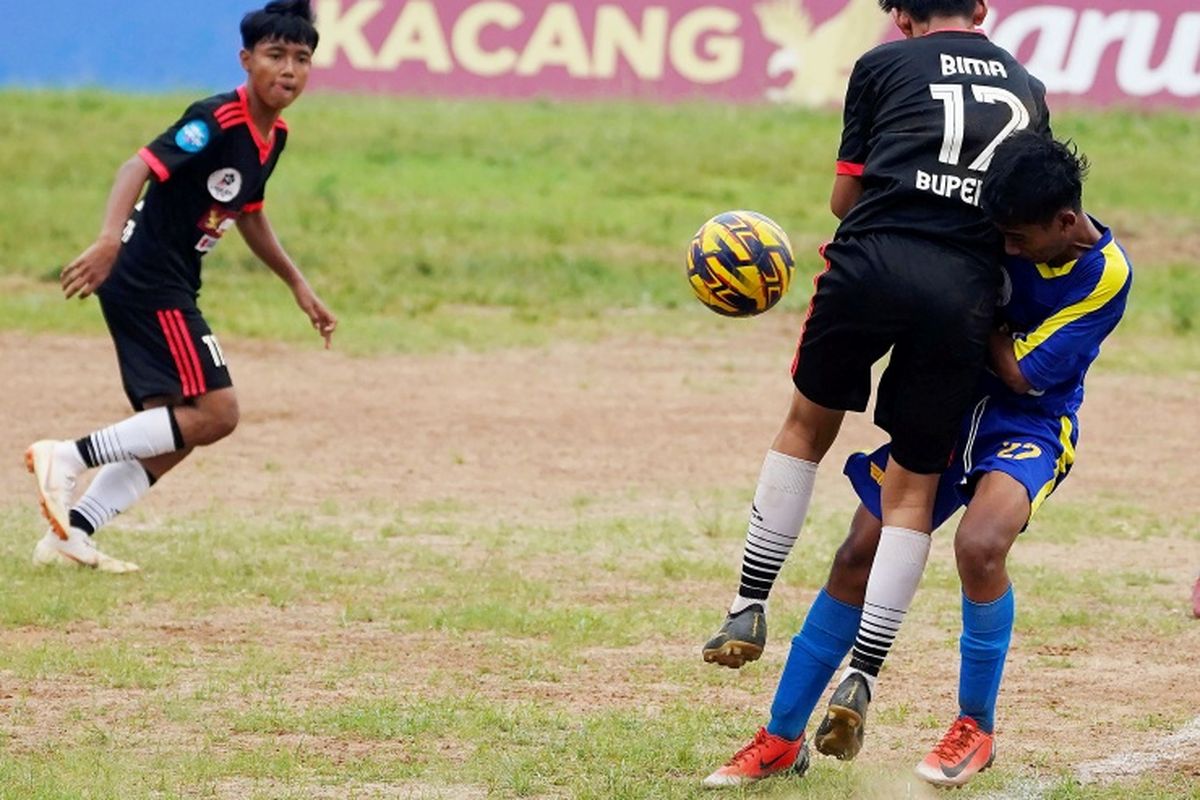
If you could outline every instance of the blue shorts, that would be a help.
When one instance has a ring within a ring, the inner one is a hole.
[[[962,428],[954,457],[941,479],[935,501],[933,522],[935,529],[970,500],[979,479],[986,473],[997,471],[1008,474],[1025,487],[1031,503],[1030,517],[1065,478],[1073,465],[1078,434],[1078,423],[1075,414],[1052,417],[1036,409],[1019,408],[992,397],[983,397],[973,408]],[[881,484],[891,445],[885,445],[870,453],[855,453],[847,459],[844,471],[862,502],[877,517],[881,517]]]

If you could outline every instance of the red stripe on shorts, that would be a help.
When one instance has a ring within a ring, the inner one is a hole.
[[[175,327],[174,320],[169,311],[160,310],[156,313],[173,358],[181,382],[182,394],[186,397],[195,396],[195,380],[184,357],[182,345]]]
[[[205,394],[207,390],[206,381],[201,363],[190,332],[187,328],[180,310],[176,309],[171,311],[175,318],[196,375],[197,390],[196,394]]]
[[[799,365],[800,359],[800,353],[807,325],[812,315],[819,286],[819,281],[822,276],[829,271],[831,265],[828,259],[825,255],[825,251],[828,243],[820,246],[818,250],[825,262],[825,267],[821,272],[814,276],[813,283],[814,287],[805,318],[803,322],[795,355],[792,364],[791,370],[793,377]]]

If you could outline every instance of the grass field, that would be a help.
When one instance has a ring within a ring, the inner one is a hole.
[[[323,97],[306,98],[288,115],[294,132],[278,176],[271,183],[268,210],[286,244],[333,306],[352,311],[340,338],[354,352],[425,351],[467,346],[537,344],[562,335],[593,337],[631,329],[698,332],[714,324],[679,288],[683,246],[702,221],[717,211],[748,206],[775,217],[790,233],[805,274],[821,266],[814,250],[833,230],[827,203],[839,124],[837,115],[771,108],[686,106],[452,103]],[[9,325],[36,330],[86,331],[94,320],[54,300],[44,283],[56,277],[60,266],[91,242],[115,168],[182,111],[189,99],[0,92],[7,114],[0,121],[0,168],[10,183],[0,200],[0,273],[5,280],[0,315]],[[1200,323],[1200,238],[1197,234],[1200,118],[1194,115],[1062,115],[1055,130],[1076,139],[1094,162],[1087,204],[1138,250],[1138,289],[1128,327],[1152,334],[1192,333]],[[280,292],[234,236],[206,260],[206,311],[231,334],[303,340],[286,292]],[[1200,368],[1200,352],[1165,343],[1170,357],[1154,359],[1153,368]],[[798,290],[786,302],[792,310],[802,309],[808,298]]]
[[[128,579],[27,565],[40,526],[17,455],[30,438],[81,433],[124,413],[111,355],[96,309],[58,299],[56,269],[91,240],[114,168],[183,109],[188,98],[1,92],[0,352],[6,366],[0,528],[0,798],[677,798],[701,796],[698,782],[762,724],[789,640],[824,577],[852,506],[835,468],[824,470],[810,521],[772,599],[771,643],[764,661],[735,674],[700,664],[698,650],[731,594],[754,475],[787,396],[785,368],[808,296],[803,275],[781,309],[750,323],[719,320],[693,302],[682,278],[683,245],[703,219],[724,208],[755,207],[782,222],[801,253],[811,253],[832,229],[826,202],[839,123],[834,116],[761,108],[466,104],[311,96],[288,116],[293,138],[267,198],[279,234],[344,321],[334,354],[324,354],[283,290],[233,236],[206,261],[205,309],[233,361],[246,417],[236,435],[164,480],[139,507],[101,534],[102,546],[144,567]],[[1078,468],[1013,553],[1019,619],[1000,709],[1000,754],[995,767],[955,798],[1200,800],[1200,747],[1162,755],[1153,768],[1083,783],[1080,765],[1157,744],[1196,717],[1195,666],[1200,626],[1185,610],[1187,587],[1200,565],[1194,399],[1200,388],[1200,116],[1074,113],[1056,122],[1095,162],[1086,205],[1126,240],[1138,272],[1129,315],[1094,371]],[[959,602],[949,537],[938,538],[920,596],[885,672],[863,755],[850,765],[817,758],[808,778],[770,781],[733,796],[827,800],[937,797],[909,772],[953,714]],[[849,423],[838,455],[879,438],[862,420]]]

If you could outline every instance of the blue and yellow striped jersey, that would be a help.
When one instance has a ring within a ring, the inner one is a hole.
[[[1035,390],[1016,399],[1010,392],[1006,400],[1056,416],[1076,413],[1082,401],[1084,378],[1089,367],[1099,353],[1101,341],[1114,329],[1123,314],[1132,282],[1132,263],[1109,229],[1093,219],[1103,237],[1078,259],[1057,267],[1011,258],[1005,262],[1005,287],[998,312],[1014,333],[1014,347],[1020,371]]]

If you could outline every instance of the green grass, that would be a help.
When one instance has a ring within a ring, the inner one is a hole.
[[[692,300],[681,275],[684,246],[700,223],[715,212],[739,206],[762,210],[785,224],[799,253],[800,280],[783,307],[799,314],[807,304],[807,276],[819,267],[813,250],[835,227],[827,202],[839,125],[838,115],[778,108],[632,104],[470,103],[312,95],[291,111],[292,143],[269,189],[269,213],[285,243],[344,321],[340,340],[355,353],[539,344],[556,337],[595,338],[619,331],[693,333],[718,323]],[[52,281],[59,268],[91,241],[116,166],[175,118],[188,97],[130,97],[101,93],[37,93],[3,91],[0,164],[8,189],[0,198],[0,318],[5,328],[100,333],[98,314],[59,301]],[[1139,275],[1127,326],[1142,342],[1154,369],[1199,365],[1200,280],[1189,256],[1170,247],[1177,240],[1196,248],[1194,220],[1200,216],[1200,121],[1193,114],[1060,114],[1056,130],[1077,140],[1094,161],[1087,206],[1101,217],[1118,222],[1133,242],[1154,241],[1146,261],[1133,248]],[[203,305],[219,332],[302,341],[312,336],[275,280],[233,235],[206,259]]]
[[[691,516],[623,514],[623,498],[581,492],[544,511],[556,523],[493,523],[467,500],[423,500],[403,507],[379,499],[351,508],[330,496],[308,514],[219,507],[132,530],[139,513],[103,532],[104,546],[143,563],[144,573],[121,577],[27,567],[32,510],[0,507],[0,697],[0,800],[74,799],[483,797],[680,798],[701,796],[696,782],[762,722],[787,645],[845,530],[843,512],[818,506],[773,600],[771,649],[764,663],[735,675],[701,666],[694,650],[714,622],[713,599],[728,592],[744,526],[745,491],[690,486]],[[801,273],[816,269],[812,251],[834,226],[826,205],[839,120],[834,115],[754,107],[460,103],[312,95],[288,116],[295,137],[269,192],[269,212],[286,244],[342,318],[341,345],[358,354],[540,345],[558,338],[602,339],[615,333],[684,336],[726,325],[693,302],[681,276],[683,247],[698,224],[717,210],[757,207],[785,223],[801,256]],[[97,310],[58,299],[57,267],[89,243],[116,166],[175,117],[188,98],[6,91],[1,119],[0,330],[103,335]],[[1168,374],[1200,370],[1200,275],[1194,266],[1200,198],[1200,116],[1075,113],[1058,117],[1057,131],[1076,138],[1095,163],[1087,205],[1128,233],[1138,276],[1128,315],[1101,363],[1107,371]],[[1057,676],[1079,674],[1093,650],[1166,642],[1186,653],[1197,631],[1163,565],[1115,563],[1090,567],[1026,558],[1017,544],[1011,571],[1021,589],[1017,635],[1032,667]],[[921,688],[898,678],[876,708],[872,748],[854,765],[817,760],[810,777],[769,782],[733,796],[832,800],[937,796],[911,783],[910,766],[945,723]],[[1045,506],[1031,537],[1064,548],[1191,546],[1200,541],[1188,509],[1157,508],[1134,495]],[[317,344],[282,288],[234,236],[206,261],[204,306],[218,332]],[[1082,788],[1050,753],[1031,764],[1003,760],[959,797],[968,800],[1035,783],[1044,800],[1200,799],[1189,776],[1168,774]],[[910,627],[940,662],[955,664],[960,594],[951,558],[931,562]],[[1107,721],[1148,737],[1164,735],[1195,714],[1182,695],[1158,709],[1113,707]],[[1005,697],[1009,713],[1037,720],[1036,697]],[[802,278],[780,313],[800,316],[808,299]],[[713,376],[697,376],[687,391],[708,392]]]
[[[761,722],[779,668],[772,661],[734,676],[700,665],[693,647],[712,622],[711,595],[727,584],[740,526],[731,512],[719,518],[613,517],[596,497],[568,523],[518,526],[472,521],[461,503],[378,507],[355,521],[213,511],[199,518],[168,520],[155,530],[105,531],[106,546],[142,561],[147,571],[124,579],[66,570],[30,571],[24,562],[28,542],[9,536],[0,543],[0,585],[7,587],[0,630],[12,632],[0,654],[0,672],[10,696],[0,731],[0,798],[57,798],[326,797],[435,796],[441,786],[452,796],[619,798],[698,798],[697,780]],[[1012,572],[1022,591],[1018,632],[1020,650],[1104,641],[1187,641],[1190,629],[1178,609],[1177,591],[1155,570],[1115,563],[1112,569],[1072,569],[1069,564],[1023,563],[1018,553]],[[944,725],[920,692],[904,691],[902,675],[888,684],[903,700],[881,699],[875,718],[875,757],[852,766],[818,760],[808,778],[771,781],[737,796],[833,799],[933,797],[909,778],[908,764]],[[1136,519],[1150,541],[1197,541],[1184,517],[1127,505],[1061,506],[1039,518],[1036,538],[1052,543],[1120,541]],[[818,586],[843,531],[842,515],[816,509],[801,550],[784,571],[772,637],[777,659],[805,609],[798,598]],[[925,642],[954,662],[959,595],[951,563],[934,562],[926,578],[912,625],[948,632]],[[1069,774],[1039,772],[1046,798],[1177,798],[1193,790],[1181,775],[1080,788]],[[1182,706],[1130,711],[1129,726],[1145,735],[1165,735],[1191,717]],[[960,796],[966,800],[1031,779],[1029,771],[1005,761]],[[6,531],[34,528],[31,511],[7,509],[0,516]],[[1035,659],[1033,667],[1061,672],[1078,668],[1071,655]],[[706,502],[730,509],[745,498],[719,491],[702,494]],[[914,731],[922,742],[886,741],[893,727]],[[1018,708],[1034,700],[1008,696],[1007,705]]]

